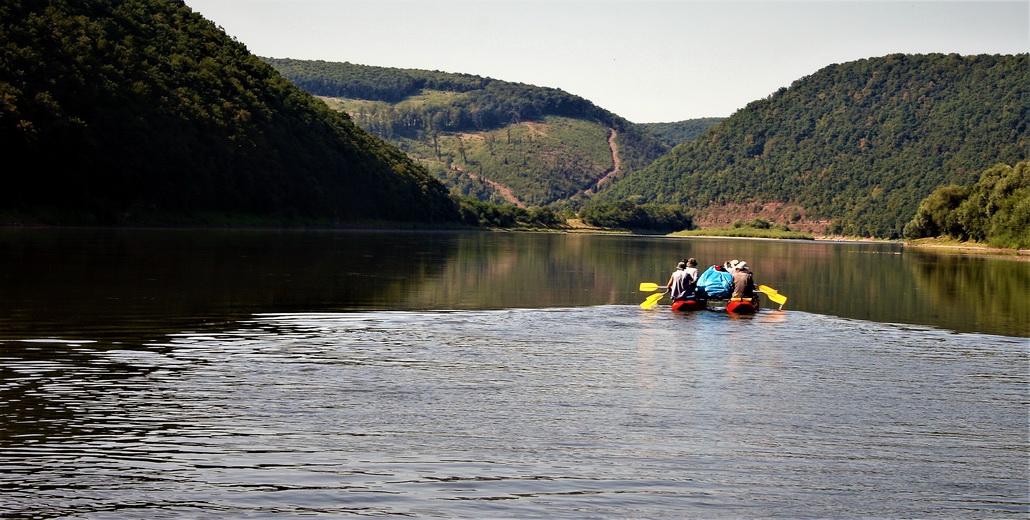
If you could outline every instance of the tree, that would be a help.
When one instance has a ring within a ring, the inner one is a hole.
[[[1011,167],[1002,163],[985,171],[974,185],[966,187],[953,185],[939,188],[921,202],[915,217],[905,226],[905,236],[911,239],[946,235],[956,239],[988,243],[999,247],[1022,248],[1030,247],[1030,162],[1022,161]]]
[[[969,194],[969,188],[961,186],[950,185],[939,188],[920,203],[916,216],[905,229],[906,236],[910,238],[932,237],[943,235],[949,235],[960,239],[967,235],[963,225],[959,220],[956,211]]]

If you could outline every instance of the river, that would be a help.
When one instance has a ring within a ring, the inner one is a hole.
[[[508,233],[286,231],[70,230],[0,230],[0,306],[0,518],[224,518],[380,516],[434,518],[899,518],[1025,518],[1030,512],[1028,462],[1030,262],[913,252],[897,245]],[[704,266],[735,258],[749,261],[757,280],[789,296],[782,311],[768,301],[755,316],[733,317],[721,312],[670,313],[666,304],[643,311],[639,282],[664,283],[676,261],[692,255]]]

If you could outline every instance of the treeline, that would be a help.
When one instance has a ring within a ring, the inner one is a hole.
[[[474,75],[414,69],[400,69],[353,64],[348,62],[328,62],[320,60],[308,60],[261,58],[302,89],[323,96],[381,101],[389,103],[397,103],[409,97],[417,95],[425,89],[458,92],[466,92],[483,89],[495,80]]]
[[[305,222],[327,224],[359,220],[455,222],[459,215],[444,186],[394,146],[370,134],[291,83],[233,39],[178,0],[53,0],[45,2],[0,2],[0,100],[0,145],[8,167],[3,168],[0,213],[5,220],[37,220],[67,223],[189,222],[202,224],[251,217],[267,222]]]
[[[921,202],[914,218],[904,227],[905,238],[915,239],[929,237],[947,236],[957,240],[978,242],[1002,248],[1030,249],[1030,162],[1022,161],[1012,166],[1000,164],[983,172],[976,183],[968,186],[951,185],[940,187]]]
[[[462,224],[475,227],[502,228],[526,228],[557,229],[565,227],[567,219],[549,207],[522,208],[512,204],[496,204],[482,201],[469,197],[460,200],[459,209]]]
[[[322,96],[361,99],[396,104],[430,89],[465,94],[450,98],[445,105],[417,105],[398,110],[391,121],[393,131],[404,134],[414,128],[435,131],[479,131],[498,128],[514,122],[538,120],[547,115],[604,120],[611,126],[625,126],[624,121],[584,99],[556,89],[502,81],[465,74],[453,74],[434,71],[380,67],[320,61],[263,58],[285,77],[312,94]]]
[[[583,209],[577,214],[567,210],[556,210],[550,207],[539,207],[525,208],[510,204],[497,204],[466,197],[459,200],[459,209],[462,223],[469,226],[508,229],[567,229],[571,218],[577,217],[584,223],[590,226],[614,230],[667,233],[695,229],[692,217],[678,207],[622,201],[610,204],[595,204]]]
[[[895,55],[829,66],[764,99],[755,101],[694,141],[680,145],[652,165],[616,183],[601,196],[609,201],[639,196],[646,202],[679,204],[692,208],[733,203],[778,202],[802,206],[813,219],[833,219],[829,232],[854,236],[898,238],[923,199],[940,185],[970,183],[979,172],[998,162],[1011,164],[1026,159],[1030,144],[1030,99],[1027,95],[1028,55],[1002,56]]]
[[[589,205],[580,211],[579,216],[584,223],[594,226],[608,228],[669,232],[676,231],[689,230],[694,228],[692,217],[684,212],[682,208],[670,205],[646,204],[641,204],[628,200],[611,203],[606,203]]]

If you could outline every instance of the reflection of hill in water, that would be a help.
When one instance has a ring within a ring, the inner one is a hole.
[[[1030,311],[1024,294],[1030,286],[1030,267],[1024,262],[990,258],[938,255],[904,248],[896,244],[817,243],[773,243],[755,253],[767,267],[756,273],[756,281],[771,285],[782,284],[778,289],[790,298],[786,308],[880,322],[924,324],[963,332],[988,331],[999,335],[1029,336]]]
[[[825,314],[884,322],[895,322],[899,316],[919,315],[921,311],[918,305],[904,296],[911,288],[912,282],[908,273],[902,268],[903,258],[898,247],[886,246],[874,247],[846,244],[812,244],[791,249],[788,270],[781,272],[780,276],[789,280],[789,308],[802,309]]]
[[[980,330],[984,324],[992,324],[1005,330],[1011,335],[1025,337],[1030,335],[1030,299],[1027,294],[1030,289],[1030,271],[1023,262],[1003,259],[943,254],[915,250],[906,252],[910,272],[916,282],[921,300],[933,300],[945,303],[940,307],[949,320],[953,319],[965,327],[952,327],[961,330]]]
[[[273,231],[0,230],[0,348],[28,370],[50,370],[55,354],[78,378],[107,380],[106,390],[129,394],[147,391],[150,371],[178,369],[165,363],[149,364],[150,349],[162,350],[180,333],[214,334],[234,330],[256,313],[379,310],[481,309],[631,304],[617,313],[647,313],[635,307],[646,295],[635,290],[640,281],[665,282],[676,260],[695,256],[703,267],[733,258],[746,259],[755,269],[757,282],[773,286],[789,297],[786,314],[765,313],[764,326],[791,326],[792,310],[892,323],[915,323],[951,329],[1027,337],[1030,312],[1025,293],[1030,284],[1030,263],[909,251],[892,244],[843,244],[776,241],[508,233]],[[78,421],[78,401],[96,403],[102,397],[90,386],[57,386],[69,391],[67,404],[30,392],[0,410],[14,419],[7,430],[14,436],[90,433],[97,421]],[[727,331],[740,337],[729,340],[742,349],[762,348],[757,337],[770,329],[725,327],[722,316],[711,315],[706,334]],[[789,335],[818,347],[825,331],[815,328],[820,321],[808,319]],[[854,326],[872,342],[883,340],[880,327]],[[670,326],[696,327],[696,320],[670,320]],[[54,338],[41,342],[10,341],[30,338]],[[552,324],[565,329],[564,315]],[[119,356],[104,353],[135,352]]]
[[[473,232],[134,230],[8,230],[0,231],[0,338],[74,338],[141,344],[182,330],[223,329],[256,313],[374,310],[430,310],[568,307],[612,304],[636,306],[648,295],[635,290],[641,281],[664,284],[678,259],[696,257],[701,268],[735,258],[747,260],[755,272],[756,282],[771,286],[790,298],[784,309],[883,322],[923,324],[963,331],[980,331],[1013,336],[1030,336],[1025,290],[1030,286],[1030,263],[975,257],[942,256],[902,249],[901,245],[662,237]]]
[[[602,236],[507,233],[480,233],[467,236],[449,259],[440,276],[409,295],[409,304],[421,308],[438,308],[442,305],[457,308],[486,309],[614,304],[623,303],[619,292],[631,291],[639,282],[628,281],[639,268],[640,259],[634,262],[631,252],[609,240],[606,248]],[[614,263],[622,265],[619,270],[606,268]]]
[[[734,258],[747,259],[755,271],[756,282],[772,286],[790,298],[785,308],[880,322],[924,324],[966,332],[983,331],[1005,335],[1028,336],[1029,311],[1019,291],[1030,287],[1030,264],[995,259],[964,257],[942,257],[904,249],[900,244],[837,243],[789,241],[706,239],[675,239],[652,237],[483,233],[466,235],[452,250],[438,276],[422,278],[425,283],[407,294],[406,305],[412,308],[471,308],[540,307],[640,303],[647,295],[634,290],[641,281],[665,283],[677,259],[696,256],[702,268]]]
[[[373,306],[384,300],[400,299],[400,284],[422,284],[426,278],[437,277],[449,254],[450,241],[418,241],[411,234],[299,231],[261,231],[9,230],[0,235],[0,266],[3,272],[3,330],[6,337],[36,336],[43,333],[77,336],[135,334],[146,330],[159,335],[210,321],[232,321],[250,316],[253,312],[312,311]]]

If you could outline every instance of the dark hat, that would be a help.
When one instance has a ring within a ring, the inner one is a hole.
[[[677,266],[677,269],[682,269],[686,268],[686,264],[683,262],[679,262]]]
[[[687,265],[691,267],[695,267],[697,266],[697,262],[695,258],[692,257],[687,260]]]

